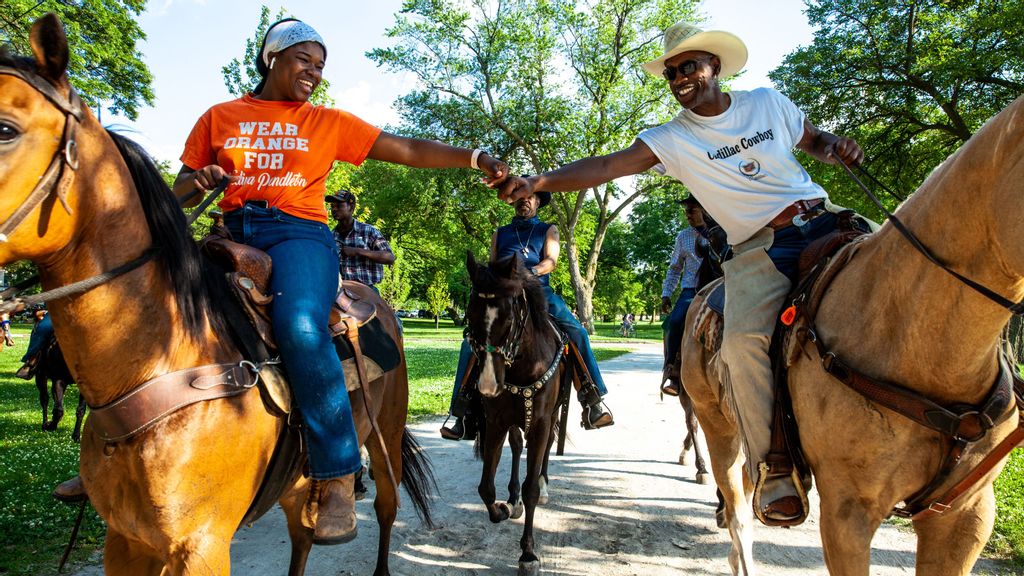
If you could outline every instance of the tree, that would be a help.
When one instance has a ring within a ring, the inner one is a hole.
[[[403,248],[391,241],[391,246],[396,259],[392,265],[384,267],[383,279],[377,286],[383,299],[389,303],[393,309],[397,310],[402,308],[409,296],[412,287],[406,267],[406,263]]]
[[[441,314],[451,302],[450,294],[448,290],[448,281],[442,271],[437,271],[434,276],[433,280],[427,288],[427,302],[428,308],[434,317],[436,330],[439,326],[439,318]]]
[[[663,81],[646,76],[638,65],[656,55],[662,30],[679,18],[694,17],[695,0],[515,0],[501,1],[408,0],[388,35],[398,40],[397,47],[371,51],[368,56],[390,69],[413,72],[422,87],[400,100],[405,127],[414,134],[491,149],[504,158],[525,163],[534,171],[543,171],[580,157],[606,153],[626,147],[643,128],[668,118],[670,113]],[[592,330],[591,307],[599,256],[608,226],[627,205],[650,190],[642,178],[635,191],[628,193],[614,184],[557,197],[551,205],[560,229],[577,307],[583,322]],[[593,230],[583,228],[589,208],[596,215]]]
[[[769,76],[815,122],[835,132],[857,138],[866,152],[870,171],[904,191],[915,190],[931,170],[970,137],[988,119],[1024,91],[1024,0],[925,1],[919,0],[823,0],[807,3],[809,23],[817,28],[812,45],[793,52]],[[846,204],[877,216],[878,212],[859,199],[861,195],[841,170],[819,164],[808,167],[814,179],[825,186],[840,204]]]
[[[241,60],[235,58],[222,68],[226,87],[231,94],[241,97],[255,88],[261,79],[256,67],[258,53],[270,24],[290,16],[284,9],[280,8],[271,22],[270,17],[270,9],[265,5],[261,5],[261,14],[254,35],[246,41],[245,53]],[[330,83],[323,78],[317,88],[310,97],[309,102],[315,105],[334,106],[335,102],[329,95]]]
[[[152,76],[136,44],[146,37],[135,18],[145,10],[146,0],[89,0],[72,2],[56,0],[4,0],[0,5],[0,43],[9,44],[16,53],[26,55],[31,54],[29,35],[33,21],[49,11],[58,15],[70,40],[68,74],[70,80],[85,103],[97,111],[104,104],[109,112],[120,113],[135,121],[140,105],[153,105]]]

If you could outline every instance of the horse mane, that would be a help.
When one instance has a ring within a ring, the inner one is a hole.
[[[226,333],[227,322],[218,308],[212,305],[222,291],[215,274],[204,273],[204,260],[201,255],[198,246],[190,234],[185,215],[168,185],[163,179],[152,158],[139,144],[124,136],[108,129],[107,133],[111,137],[127,166],[138,193],[153,241],[173,291],[181,319],[189,333],[198,333],[204,329],[204,320],[208,320],[216,333]]]
[[[548,311],[546,298],[543,287],[538,278],[528,271],[523,261],[513,255],[490,263],[486,266],[481,268],[474,282],[474,288],[476,292],[492,293],[499,297],[506,298],[516,297],[519,293],[525,293],[530,312],[529,316],[535,330],[545,330],[548,324]],[[495,273],[495,270],[510,270],[512,258],[516,259],[513,277],[506,277]]]

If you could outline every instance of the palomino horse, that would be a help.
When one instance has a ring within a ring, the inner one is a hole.
[[[105,130],[78,100],[65,77],[69,49],[59,19],[49,14],[34,24],[31,36],[35,61],[5,57],[0,60],[0,209],[0,264],[29,258],[38,264],[43,289],[52,289],[117,269],[120,275],[78,293],[48,300],[53,322],[82,393],[90,406],[105,406],[156,377],[189,368],[214,364],[239,365],[241,358],[211,297],[213,279],[200,274],[202,262],[195,242],[187,235],[185,218],[153,163],[137,145]],[[255,388],[232,396],[188,405],[124,441],[104,441],[89,419],[82,438],[80,472],[93,505],[107,523],[104,560],[107,575],[227,575],[230,570],[229,545],[259,488],[285,421],[271,414]],[[395,475],[404,481],[419,512],[426,514],[427,471],[405,426],[408,395],[404,356],[399,366],[374,385],[377,417]],[[299,522],[307,484],[302,478],[281,497],[292,541],[291,575],[302,574],[313,534]],[[388,548],[399,499],[390,482],[378,482],[375,509],[380,529],[376,574],[388,574]],[[402,349],[395,317],[370,289],[360,286],[352,289],[380,308],[379,320]],[[352,401],[360,440],[368,438],[370,427],[362,401]],[[378,471],[386,469],[383,446],[373,436],[367,446]],[[156,254],[151,260],[139,259],[140,254]]]
[[[68,387],[75,382],[65,360],[60,347],[55,338],[51,338],[49,342],[44,343],[35,371],[35,379],[42,411],[42,431],[56,431],[65,411],[64,404],[65,393]],[[80,394],[76,409],[76,416],[72,439],[76,442],[80,441],[82,425],[86,409],[85,397]],[[51,396],[54,402],[51,420],[48,416],[48,406]],[[48,391],[47,382],[53,382]]]
[[[490,520],[496,524],[507,519],[514,513],[519,498],[510,495],[510,503],[495,503],[494,477],[505,439],[510,429],[517,427],[524,429],[527,448],[527,468],[522,488],[525,516],[519,563],[519,575],[539,575],[540,561],[534,551],[533,522],[535,509],[541,497],[543,476],[554,437],[553,430],[559,406],[559,384],[565,369],[561,362],[564,342],[548,317],[546,299],[540,284],[515,256],[482,267],[468,254],[467,267],[473,286],[467,314],[470,342],[481,366],[478,384],[486,421],[481,430],[483,469],[478,491],[487,508]],[[513,458],[519,457],[513,442]],[[518,483],[517,468],[512,479]]]
[[[960,575],[969,573],[993,529],[995,506],[992,484],[1006,460],[997,451],[990,469],[979,468],[979,479],[948,507],[934,502],[943,499],[1005,438],[1015,439],[1019,413],[1009,397],[986,434],[975,434],[984,419],[970,413],[987,400],[1000,371],[1000,335],[1011,313],[952,276],[916,251],[890,220],[874,234],[843,249],[848,262],[822,293],[816,316],[797,318],[798,330],[786,350],[793,407],[806,458],[815,476],[820,497],[820,526],[826,564],[832,575],[868,575],[872,535],[894,508],[921,493],[924,512],[912,520],[917,537],[917,575]],[[936,169],[895,215],[943,264],[998,294],[1018,302],[1024,295],[1024,202],[1024,98],[1018,98]],[[727,501],[728,526],[734,543],[729,560],[735,573],[753,572],[751,486],[743,471],[741,445],[716,358],[691,336],[703,292],[687,317],[688,332],[683,341],[684,381],[706,430],[715,478]],[[962,440],[975,436],[948,477],[931,486],[958,442],[866,398],[825,371],[839,361],[871,379],[898,384],[964,416],[974,432],[959,434]],[[806,335],[814,325],[820,350]]]

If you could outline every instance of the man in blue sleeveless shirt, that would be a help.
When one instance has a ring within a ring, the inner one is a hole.
[[[583,409],[582,425],[586,429],[595,429],[614,424],[612,415],[601,399],[607,392],[586,332],[565,303],[550,287],[549,275],[556,267],[560,249],[558,227],[539,220],[536,212],[551,201],[551,193],[539,192],[520,199],[515,203],[516,215],[510,224],[499,228],[492,237],[491,262],[516,254],[538,279],[543,287],[548,304],[548,313],[561,330],[565,332],[579,351],[592,381],[586,381],[577,394]],[[459,401],[461,387],[472,352],[465,338],[462,344],[449,413],[457,417],[454,426],[441,428],[441,435],[448,440],[470,439],[476,435],[471,423],[468,430],[463,418],[465,409]]]

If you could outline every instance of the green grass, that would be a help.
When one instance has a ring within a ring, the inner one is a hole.
[[[56,575],[58,562],[68,539],[77,508],[56,502],[50,495],[52,488],[59,482],[76,474],[78,466],[78,446],[70,437],[78,395],[76,387],[69,389],[65,401],[67,413],[58,432],[44,433],[40,430],[41,412],[34,381],[24,381],[13,376],[27,345],[28,326],[14,326],[16,346],[0,350],[0,575]],[[88,507],[78,544],[70,560],[70,565],[79,565],[89,561],[92,554],[101,544],[105,528],[92,508]]]

